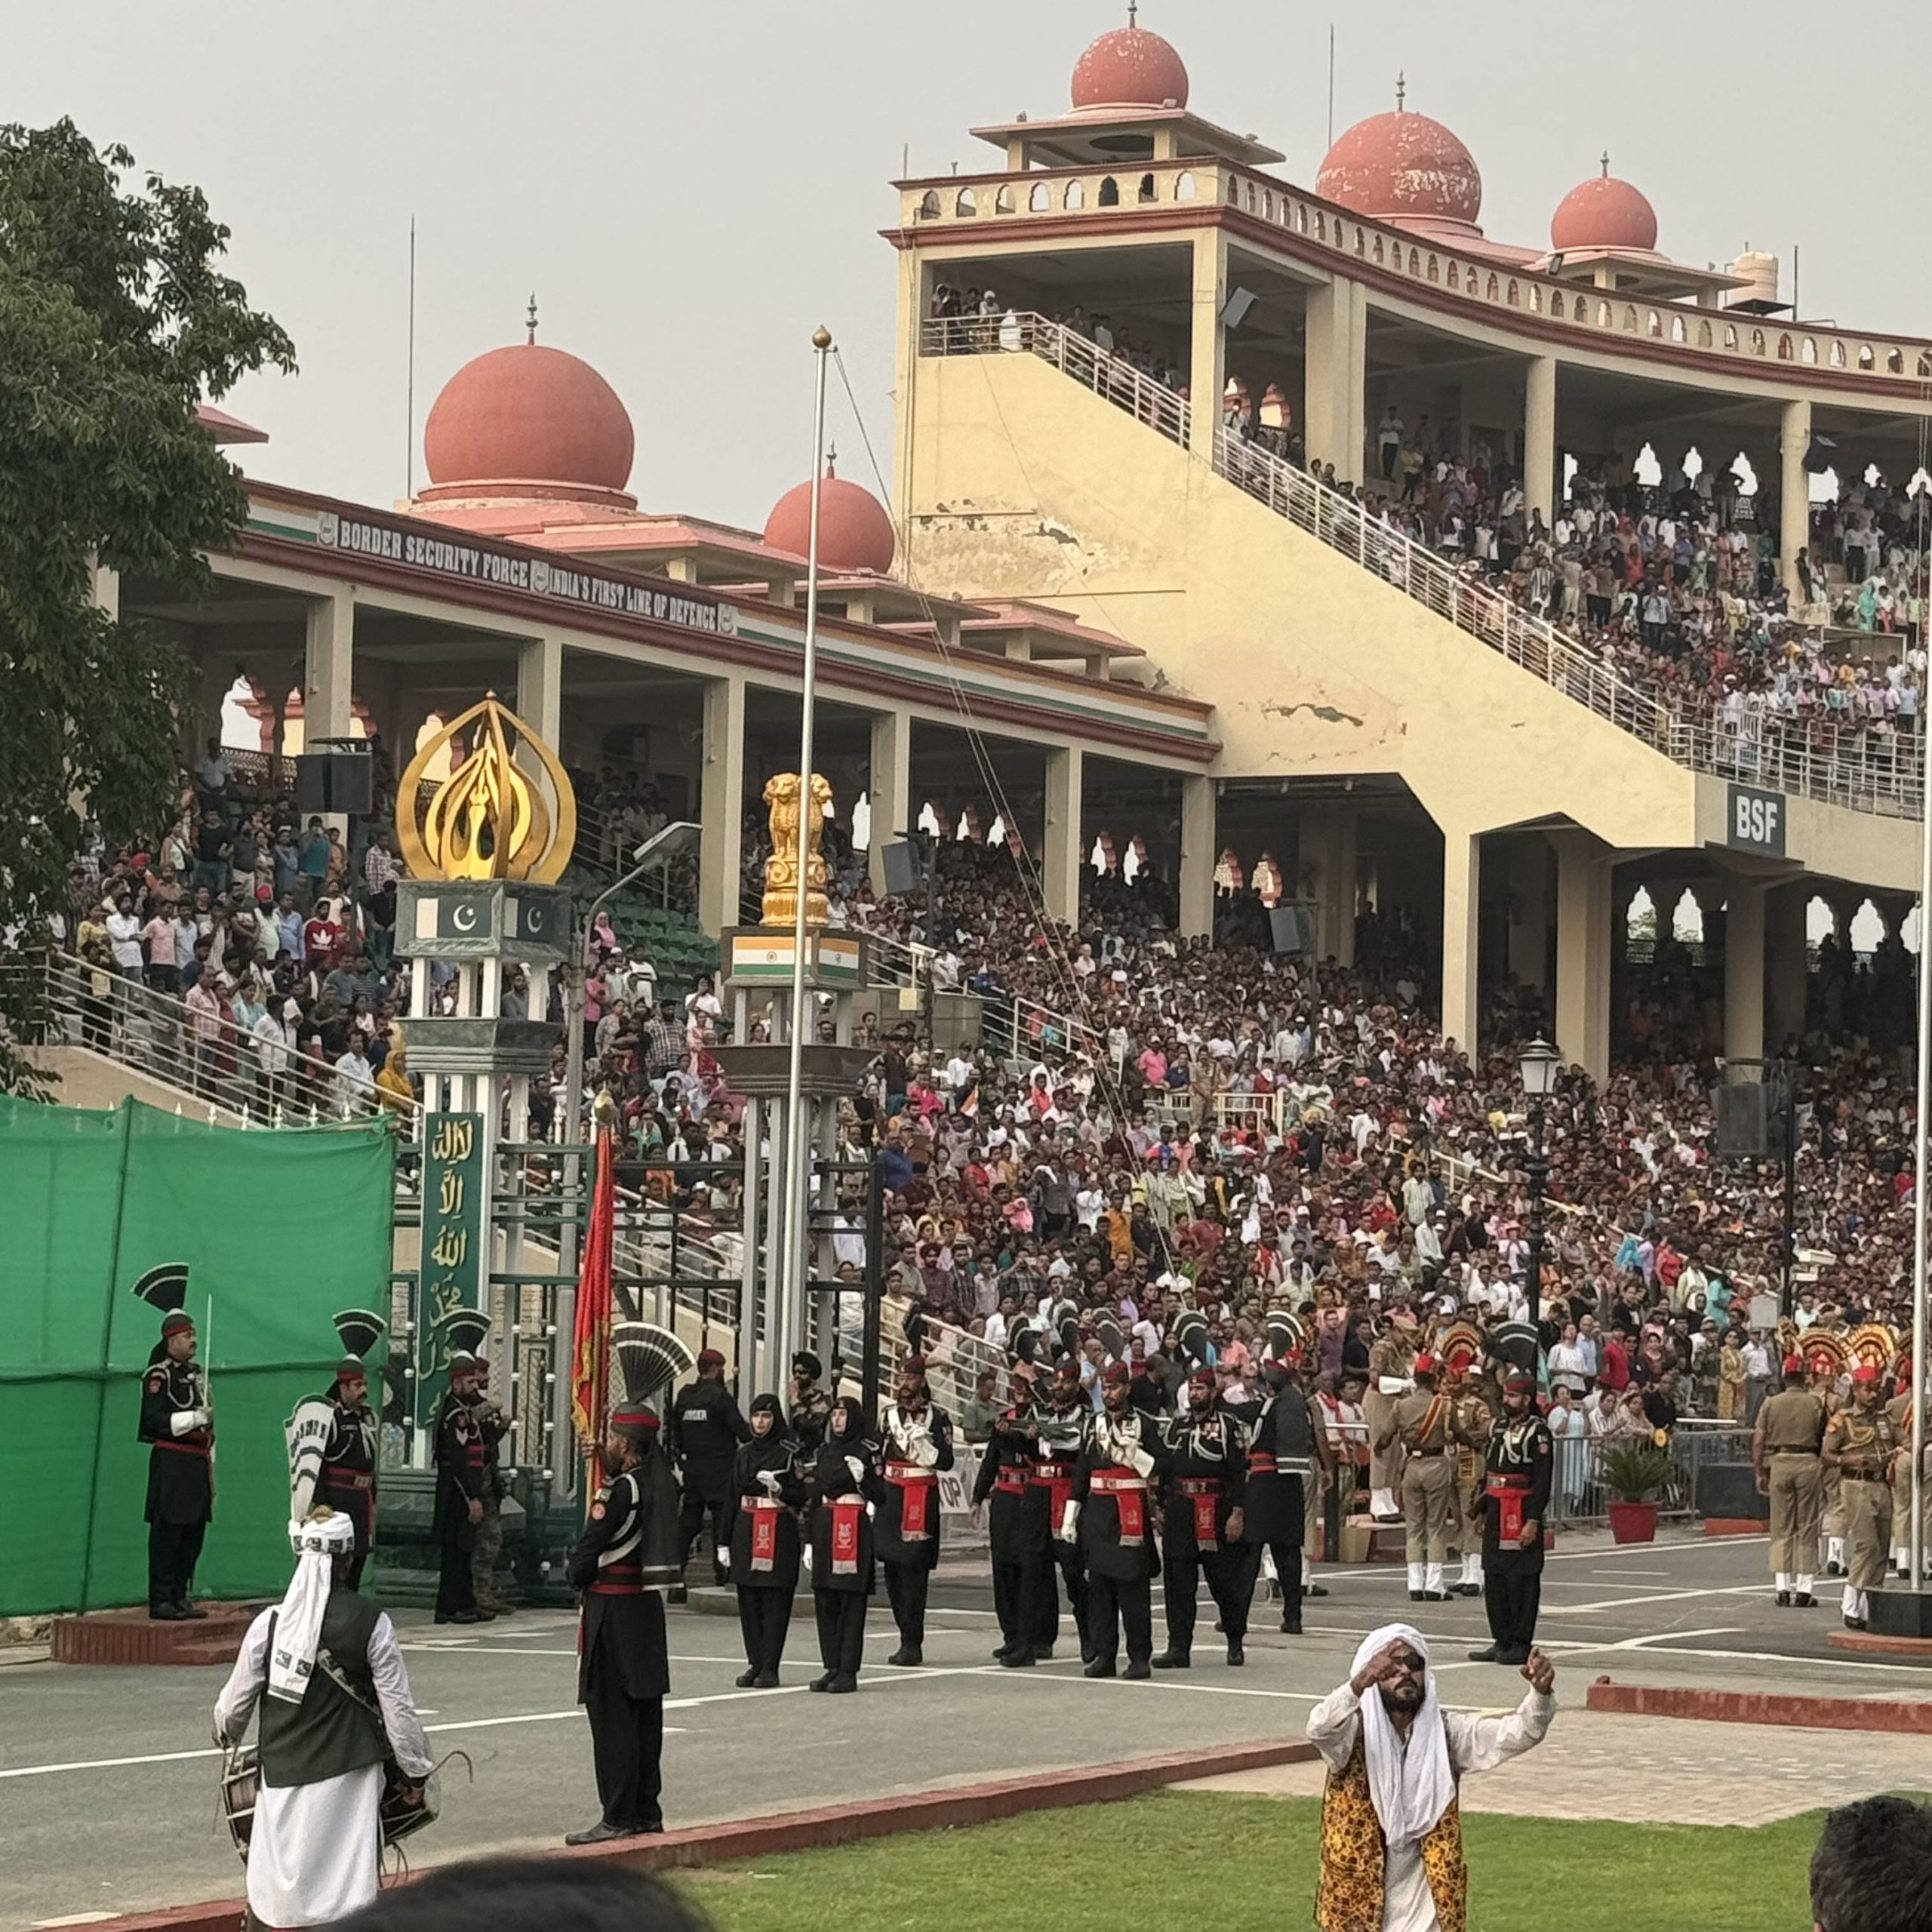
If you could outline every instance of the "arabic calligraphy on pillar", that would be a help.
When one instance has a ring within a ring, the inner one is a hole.
[[[454,717],[419,747],[400,780],[396,816],[398,844],[410,875],[418,879],[469,880],[509,879],[551,884],[562,878],[575,843],[577,814],[573,787],[557,754],[491,692],[481,702]],[[432,761],[460,739],[467,752],[440,783],[427,777]]]

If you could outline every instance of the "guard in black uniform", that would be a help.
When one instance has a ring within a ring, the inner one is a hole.
[[[1095,1655],[1082,1674],[1093,1678],[1113,1678],[1123,1631],[1128,1657],[1125,1678],[1138,1680],[1149,1676],[1152,1656],[1151,1580],[1156,1569],[1149,1481],[1168,1461],[1155,1422],[1133,1407],[1131,1371],[1124,1362],[1115,1362],[1106,1371],[1103,1392],[1104,1407],[1076,1464],[1071,1497],[1057,1533],[1064,1540],[1078,1537],[1088,1577],[1088,1638]]]
[[[352,1356],[341,1361],[334,1383],[325,1399],[332,1411],[315,1486],[315,1500],[349,1518],[354,1530],[353,1554],[346,1567],[346,1587],[358,1591],[372,1543],[376,1501],[377,1432],[376,1418],[367,1403],[367,1371],[362,1361]]]
[[[1281,1630],[1284,1634],[1302,1635],[1302,1546],[1305,1530],[1304,1484],[1324,1479],[1329,1450],[1297,1377],[1297,1362],[1284,1358],[1266,1364],[1262,1373],[1266,1396],[1250,1441],[1243,1514],[1247,1561],[1239,1593],[1244,1604],[1251,1604],[1264,1547],[1272,1554],[1281,1592]]]
[[[880,1432],[884,1487],[875,1523],[877,1546],[900,1644],[888,1660],[894,1666],[910,1666],[921,1663],[929,1579],[939,1560],[940,1521],[938,1476],[955,1466],[952,1419],[931,1402],[924,1357],[912,1355],[902,1364],[895,1400],[884,1409]]]
[[[988,1503],[994,1606],[1003,1642],[992,1654],[995,1660],[1011,1668],[1032,1666],[1041,1620],[1051,1532],[1048,1488],[1032,1480],[1039,1462],[1040,1432],[1031,1370],[1021,1363],[1012,1370],[1011,1404],[995,1419],[979,1466],[972,1500],[976,1510]]]
[[[667,1446],[681,1476],[682,1496],[678,1523],[681,1558],[687,1561],[709,1516],[715,1583],[721,1586],[728,1581],[730,1543],[725,1521],[731,1506],[731,1471],[737,1449],[749,1436],[749,1429],[724,1379],[724,1357],[715,1349],[705,1349],[697,1358],[697,1379],[678,1392],[668,1418]]]
[[[1156,1670],[1189,1668],[1199,1582],[1203,1572],[1220,1615],[1230,1666],[1244,1664],[1247,1549],[1242,1541],[1247,1462],[1245,1431],[1234,1416],[1218,1407],[1213,1371],[1202,1367],[1189,1378],[1187,1413],[1166,1423],[1161,1432],[1169,1459],[1164,1477],[1161,1542],[1168,1647],[1152,1660]]]
[[[876,1443],[868,1437],[863,1410],[855,1398],[841,1396],[832,1404],[825,1436],[811,1463],[812,1510],[811,1521],[812,1584],[823,1671],[808,1687],[814,1692],[854,1692],[863,1657],[866,1608],[874,1585],[875,1546],[872,1515],[884,1498]]]
[[[735,1679],[738,1688],[776,1687],[801,1566],[799,1514],[809,1500],[809,1492],[798,1467],[795,1447],[777,1395],[767,1392],[753,1398],[749,1413],[750,1438],[736,1451],[731,1478],[734,1506],[728,1531],[732,1581],[736,1590],[747,1668]]]
[[[660,1580],[672,1573],[652,1561],[666,1526],[653,1524],[653,1512],[675,1495],[658,1446],[659,1420],[649,1407],[620,1407],[611,1417],[603,1457],[608,1475],[569,1558],[569,1581],[582,1593],[578,1697],[589,1719],[601,1816],[597,1825],[565,1838],[573,1846],[662,1831],[661,1773],[663,1698],[670,1689],[664,1605]]]
[[[475,1527],[482,1517],[482,1491],[487,1475],[485,1445],[472,1407],[476,1387],[475,1357],[460,1349],[448,1358],[448,1386],[439,1404],[435,1422],[434,1459],[438,1476],[432,1531],[439,1554],[439,1577],[434,1621],[465,1624],[491,1620],[476,1607],[472,1568]]]
[[[1507,1374],[1503,1385],[1503,1414],[1491,1430],[1486,1451],[1483,1490],[1478,1503],[1482,1513],[1485,1607],[1494,1641],[1490,1646],[1469,1654],[1473,1660],[1518,1665],[1527,1662],[1533,1643],[1544,1564],[1543,1528],[1552,1486],[1554,1445],[1548,1426],[1535,1407],[1535,1382],[1531,1376],[1518,1370]]]
[[[1038,1420],[1038,1458],[1030,1480],[1047,1492],[1048,1531],[1061,1520],[1071,1494],[1074,1469],[1092,1427],[1094,1411],[1080,1381],[1078,1358],[1069,1355],[1057,1366],[1049,1387],[1048,1409]],[[1060,1607],[1055,1571],[1074,1620],[1083,1663],[1092,1661],[1092,1648],[1086,1633],[1087,1589],[1078,1542],[1069,1543],[1050,1534],[1040,1595],[1042,1616],[1034,1648],[1036,1658],[1051,1659],[1057,1637]]]
[[[212,1515],[214,1426],[205,1374],[193,1359],[196,1345],[195,1324],[184,1310],[166,1313],[143,1382],[138,1439],[151,1444],[145,1515],[149,1527],[149,1615],[155,1620],[200,1619],[207,1614],[189,1601],[193,1575]]]

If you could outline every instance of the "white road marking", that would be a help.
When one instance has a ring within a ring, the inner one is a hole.
[[[1651,1607],[1669,1601],[1733,1595],[1770,1595],[1767,1585],[1758,1583],[1747,1585],[1675,1590],[1637,1598],[1611,1598],[1580,1604],[1544,1605],[1543,1614],[1552,1616],[1580,1616],[1594,1613]]]

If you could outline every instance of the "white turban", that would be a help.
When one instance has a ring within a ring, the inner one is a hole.
[[[1405,1747],[1383,1702],[1379,1686],[1371,1686],[1361,1702],[1365,1764],[1372,1800],[1389,1848],[1419,1841],[1436,1824],[1454,1795],[1455,1786],[1434,1673],[1426,1669],[1429,1653],[1426,1639],[1410,1624],[1397,1623],[1379,1627],[1364,1638],[1350,1666],[1352,1679],[1386,1646],[1399,1640],[1414,1650],[1424,1663],[1424,1700],[1413,1718]]]
[[[353,1550],[355,1537],[353,1521],[347,1515],[334,1512],[291,1521],[288,1535],[298,1559],[295,1574],[276,1614],[269,1663],[268,1695],[289,1703],[300,1703],[308,1688],[318,1648],[323,1614],[332,1584],[334,1558]]]

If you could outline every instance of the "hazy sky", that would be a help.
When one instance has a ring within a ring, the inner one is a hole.
[[[63,115],[172,179],[199,183],[234,233],[230,268],[295,337],[301,374],[246,383],[226,405],[273,438],[245,459],[256,475],[378,504],[404,493],[407,229],[418,219],[417,425],[445,378],[471,355],[519,338],[526,295],[537,291],[544,340],[586,356],[626,399],[638,430],[632,487],[644,504],[755,525],[810,461],[810,331],[822,319],[837,335],[882,463],[890,461],[893,253],[875,232],[892,221],[903,147],[915,173],[991,167],[998,154],[966,134],[971,125],[1064,109],[1071,66],[1088,39],[1125,17],[1110,0],[989,0],[943,7],[907,0],[554,0],[548,7],[482,0],[342,0],[327,8],[201,0],[15,0],[0,89],[0,118],[40,125]],[[1665,251],[1700,263],[1754,246],[1802,253],[1799,297],[1810,318],[1932,334],[1932,253],[1925,248],[1910,128],[1932,35],[1924,0],[1872,0],[1841,21],[1777,0],[1623,0],[1607,8],[1552,8],[1544,0],[1389,1],[1371,11],[1254,0],[1146,0],[1140,20],[1174,39],[1188,64],[1196,112],[1286,150],[1287,178],[1311,187],[1326,140],[1328,22],[1338,19],[1335,127],[1391,105],[1396,69],[1407,70],[1410,104],[1454,128],[1483,171],[1485,229],[1508,240],[1543,244],[1550,211],[1603,150],[1658,206]],[[843,401],[831,414],[844,473],[869,481]]]

